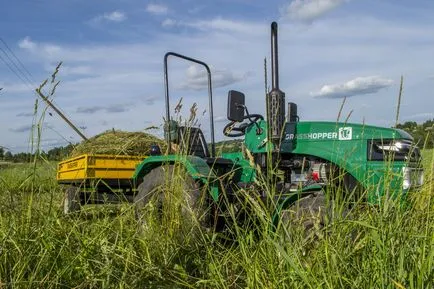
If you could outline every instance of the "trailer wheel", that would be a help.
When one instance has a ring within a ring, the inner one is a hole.
[[[63,205],[63,210],[64,214],[69,214],[80,210],[81,206],[80,190],[79,187],[71,186],[70,186],[66,188],[64,196]]]
[[[206,210],[207,206],[207,201],[206,194],[202,194],[199,185],[183,168],[172,165],[156,167],[145,175],[142,182],[138,187],[138,193],[134,199],[136,217],[141,224],[151,223],[146,219],[151,217],[155,221],[166,223],[168,226],[181,220],[182,226],[197,226],[204,227],[208,225],[209,214]]]

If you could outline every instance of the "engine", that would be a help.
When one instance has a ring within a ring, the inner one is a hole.
[[[290,180],[285,180],[290,183],[291,189],[294,189],[315,183],[327,185],[331,182],[333,178],[333,174],[337,169],[334,165],[319,159],[309,160],[305,158],[300,158],[292,161]]]

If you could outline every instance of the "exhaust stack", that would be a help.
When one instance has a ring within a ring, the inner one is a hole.
[[[272,22],[271,27],[271,51],[272,79],[272,90],[278,90],[279,88],[279,82],[278,61],[278,41],[277,28],[277,24],[276,22]]]
[[[278,56],[278,47],[277,24],[276,22],[272,22],[271,27],[271,49],[272,83],[272,90],[268,93],[266,98],[267,110],[268,134],[269,138],[273,142],[274,146],[275,152],[279,151],[282,133],[285,123],[285,94],[279,88]]]

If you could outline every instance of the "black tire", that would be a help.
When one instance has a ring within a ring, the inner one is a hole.
[[[80,191],[79,187],[71,186],[70,186],[65,189],[63,204],[63,212],[65,215],[79,211],[80,211],[81,207],[81,202]]]
[[[209,225],[208,219],[210,214],[206,211],[208,204],[206,195],[201,194],[200,186],[184,169],[170,165],[155,168],[145,175],[142,182],[138,187],[138,192],[134,199],[136,217],[141,224],[146,224],[146,217],[151,217],[147,209],[152,206],[157,216],[158,221],[172,221],[170,219],[174,214],[181,218],[182,224],[205,226]],[[172,216],[167,215],[172,213]]]
[[[326,205],[326,197],[323,191],[319,191],[311,194],[296,201],[289,207],[281,212],[280,221],[281,219],[281,226],[287,226],[291,224],[296,225],[302,225],[306,231],[311,230],[315,228],[323,228],[326,221],[326,217],[329,210]]]
[[[313,237],[321,235],[320,231],[326,226],[343,218],[348,218],[350,212],[348,207],[340,205],[331,199],[329,201],[324,191],[318,191],[300,199],[295,202],[289,207],[281,212],[279,228],[280,232],[288,233],[288,229],[291,227],[300,229],[304,232],[304,237]]]

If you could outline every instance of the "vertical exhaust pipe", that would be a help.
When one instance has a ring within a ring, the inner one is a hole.
[[[268,136],[271,140],[274,145],[274,152],[278,152],[280,149],[280,145],[282,134],[282,130],[284,129],[285,121],[285,94],[279,88],[278,54],[278,47],[277,24],[276,22],[272,22],[271,27],[271,45],[272,79],[272,90],[268,93],[266,98],[267,110]]]
[[[272,76],[272,90],[279,89],[279,81],[278,62],[278,41],[277,28],[277,24],[276,22],[272,22],[271,27],[271,56]]]

